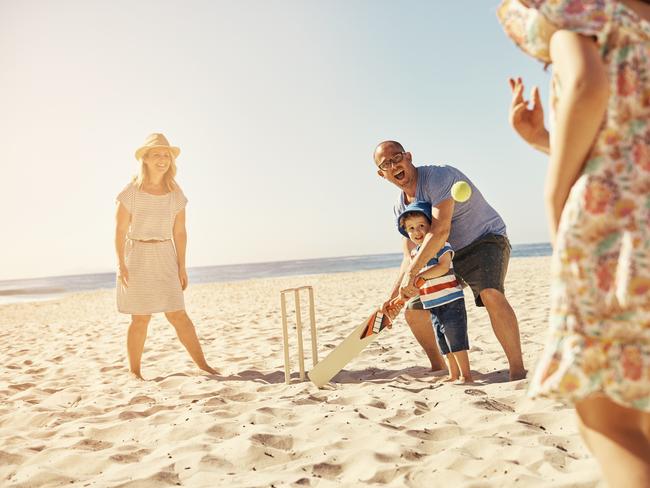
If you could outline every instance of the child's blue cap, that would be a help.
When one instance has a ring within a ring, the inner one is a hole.
[[[425,217],[431,224],[432,220],[432,216],[431,205],[429,202],[421,201],[415,201],[408,205],[397,218],[397,223],[398,231],[403,235],[408,238],[408,234],[403,226],[400,225],[400,221],[405,214],[412,213],[419,213],[425,216]]]

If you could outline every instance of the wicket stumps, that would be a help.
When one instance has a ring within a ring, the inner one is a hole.
[[[290,383],[290,372],[289,345],[286,304],[286,295],[290,293],[294,295],[295,314],[296,322],[298,353],[299,370],[301,382],[305,380],[304,349],[302,333],[302,323],[300,294],[301,290],[308,290],[309,298],[309,309],[311,336],[312,360],[314,367],[318,361],[314,303],[314,296],[312,286],[301,286],[303,287],[283,289],[280,293],[283,331],[284,353],[285,379],[285,383]]]

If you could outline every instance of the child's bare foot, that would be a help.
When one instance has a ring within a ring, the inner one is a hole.
[[[470,376],[461,376],[461,377],[457,379],[454,383],[455,384],[464,385],[469,384],[473,384],[473,378]]]

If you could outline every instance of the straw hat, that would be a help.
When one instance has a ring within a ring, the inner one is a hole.
[[[144,145],[136,150],[135,155],[136,159],[140,160],[143,155],[149,150],[154,148],[165,147],[171,151],[175,158],[180,154],[180,148],[176,147],[170,145],[168,141],[164,135],[160,133],[151,133],[146,139]]]

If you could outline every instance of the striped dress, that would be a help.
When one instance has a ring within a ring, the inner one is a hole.
[[[426,280],[420,287],[420,299],[424,309],[429,309],[453,302],[464,297],[462,288],[458,282],[455,274],[453,270],[453,261],[448,271],[445,275]],[[421,271],[422,272],[431,267],[437,265],[441,257],[445,254],[449,252],[453,260],[454,252],[449,243],[445,241],[445,245],[440,249],[435,257],[431,259]],[[412,251],[412,256],[416,254],[419,249],[419,246]]]
[[[155,195],[139,190],[134,184],[128,184],[117,197],[117,201],[125,207],[131,216],[125,249],[125,260],[128,273],[128,286],[125,286],[117,279],[117,308],[120,313],[139,315],[147,315],[158,312],[185,310],[183,292],[178,273],[177,257],[172,238],[173,225],[177,213],[186,207],[187,200],[180,188],[163,195]]]

